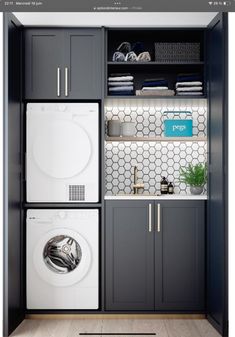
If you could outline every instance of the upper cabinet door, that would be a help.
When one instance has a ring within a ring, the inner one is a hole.
[[[105,234],[106,250],[106,310],[154,310],[154,256],[153,213],[153,203],[145,201],[133,200],[135,201],[106,201],[106,230]]]
[[[64,71],[65,73],[64,94],[65,98],[76,99],[100,99],[102,91],[102,48],[101,29],[72,29],[70,30],[66,30],[65,35],[65,67]]]
[[[168,201],[156,203],[155,213],[157,230],[155,236],[155,299],[156,310],[174,310],[181,311],[199,310],[203,311],[205,305],[204,296],[205,280],[204,276],[205,244],[205,224],[204,201]]]
[[[59,29],[40,29],[26,29],[25,32],[25,99],[55,99],[62,98],[62,89],[61,85],[63,80],[64,58],[64,50],[63,41],[64,31]]]

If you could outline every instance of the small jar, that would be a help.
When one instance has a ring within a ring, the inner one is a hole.
[[[169,181],[168,188],[168,194],[173,194],[174,192],[174,188],[172,183],[170,182]]]
[[[107,125],[107,133],[109,137],[120,137],[121,133],[121,124],[119,120],[108,120]]]

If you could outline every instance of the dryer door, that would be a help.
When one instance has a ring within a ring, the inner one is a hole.
[[[45,174],[53,178],[70,178],[81,173],[85,169],[89,162],[91,154],[91,143],[88,135],[85,129],[77,123],[67,120],[56,120],[44,126],[43,132],[39,132],[33,144],[33,157],[39,169]]]
[[[36,247],[35,247],[33,259],[34,266],[38,274],[43,280],[52,285],[59,287],[70,286],[82,280],[89,271],[91,264],[91,250],[86,240],[76,231],[60,228],[62,229],[56,229],[46,233],[38,243]]]

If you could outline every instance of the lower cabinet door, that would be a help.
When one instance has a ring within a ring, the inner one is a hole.
[[[154,240],[153,227],[154,203],[146,201],[140,201],[136,200],[132,201],[114,201],[106,201],[106,231],[105,235],[106,245],[106,288],[106,310],[128,310],[132,311],[139,310],[154,310]]]
[[[204,211],[205,201],[188,201],[166,201],[155,204],[155,210],[156,228],[158,229],[155,233],[155,310],[192,311],[196,310],[203,311],[205,304],[204,294],[205,284],[205,213]]]

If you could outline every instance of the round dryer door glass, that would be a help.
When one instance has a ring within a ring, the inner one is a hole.
[[[80,262],[82,257],[82,252],[80,246],[76,240],[69,236],[62,235],[58,235],[50,239],[46,244],[44,248],[43,255],[44,261],[48,268],[54,272],[60,274],[66,274],[76,269]]]
[[[88,134],[84,128],[75,122],[66,120],[57,120],[52,123],[45,126],[38,136],[36,136],[33,145],[33,153],[34,159],[38,167],[46,174],[54,178],[69,178],[79,174],[85,169],[89,162],[92,150],[91,142]]]

